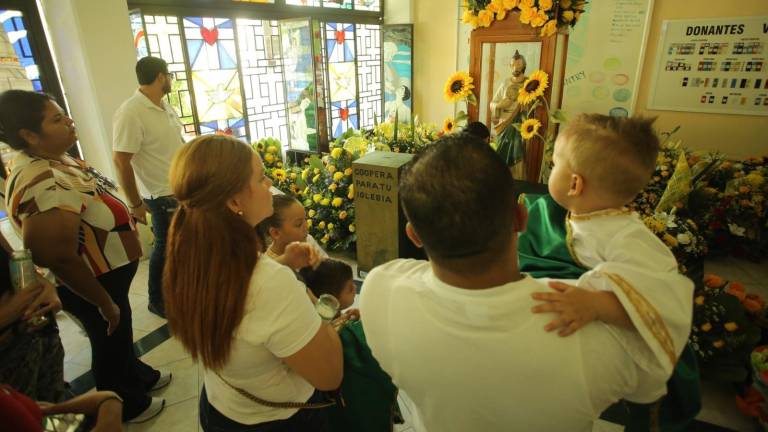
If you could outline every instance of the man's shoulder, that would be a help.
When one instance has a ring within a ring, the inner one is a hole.
[[[143,108],[144,104],[140,97],[144,96],[137,92],[133,94],[128,98],[123,101],[115,112],[115,117],[122,116],[133,113],[135,113],[142,108]]]
[[[432,271],[428,261],[412,259],[397,259],[375,267],[366,277],[366,282],[377,282],[383,280],[401,279],[404,280],[421,277],[426,273]]]

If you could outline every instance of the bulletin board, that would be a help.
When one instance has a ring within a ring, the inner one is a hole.
[[[662,24],[657,57],[648,105],[648,109],[679,111],[768,116],[768,16],[707,19],[666,20]]]
[[[578,113],[596,113],[624,117],[632,115],[637,104],[637,97],[647,38],[652,14],[653,0],[590,0],[578,23],[570,31],[568,42],[562,108],[569,118]]]

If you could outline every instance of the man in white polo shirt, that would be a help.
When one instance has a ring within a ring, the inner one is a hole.
[[[592,431],[593,424],[607,407],[621,399],[644,403],[656,402],[665,392],[668,375],[661,365],[635,362],[634,354],[647,358],[649,349],[637,332],[594,321],[565,339],[543,329],[553,316],[532,313],[532,293],[549,289],[541,282],[519,272],[517,254],[517,233],[524,229],[528,218],[525,208],[516,202],[512,176],[504,163],[486,143],[465,133],[445,137],[414,158],[401,180],[400,197],[407,220],[406,233],[417,246],[423,246],[431,261],[398,259],[374,268],[367,276],[362,287],[360,309],[367,342],[381,366],[414,403],[415,430],[435,432],[502,431]]]
[[[168,176],[171,161],[176,151],[184,142],[181,133],[182,124],[171,106],[163,99],[171,90],[172,77],[164,60],[154,57],[144,57],[137,62],[136,71],[139,87],[134,94],[120,106],[113,118],[113,157],[118,173],[119,180],[128,201],[131,212],[138,222],[146,223],[146,212],[150,211],[155,242],[149,265],[148,293],[149,297],[148,307],[150,311],[165,318],[162,294],[162,276],[168,227],[177,204],[170,190]],[[137,189],[136,176],[140,182]]]

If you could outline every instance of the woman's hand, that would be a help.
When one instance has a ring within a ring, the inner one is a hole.
[[[119,324],[120,320],[120,309],[114,302],[110,302],[110,304],[104,307],[98,307],[99,312],[107,323],[108,323],[107,334],[110,335],[116,330]]]
[[[43,285],[33,285],[16,293],[8,293],[0,298],[0,327],[5,327],[13,323],[24,316],[26,310],[28,310],[38,296],[43,292]]]
[[[37,296],[33,302],[26,310],[23,317],[24,320],[28,320],[37,316],[42,316],[48,314],[49,312],[56,313],[62,309],[62,303],[58,296],[55,286],[43,277],[38,276],[36,283],[42,287],[41,293]]]
[[[310,266],[314,268],[318,265],[321,259],[319,253],[315,247],[307,243],[297,242],[292,242],[286,246],[284,253],[278,260],[283,264],[286,265],[295,270]]]

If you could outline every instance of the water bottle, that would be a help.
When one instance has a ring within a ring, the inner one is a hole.
[[[32,259],[31,250],[25,249],[23,250],[13,251],[10,258],[9,267],[12,286],[14,292],[17,293],[26,288],[30,287],[35,283],[37,276],[36,269]],[[47,317],[43,316],[38,316],[29,320],[30,324],[37,327],[47,322]]]

